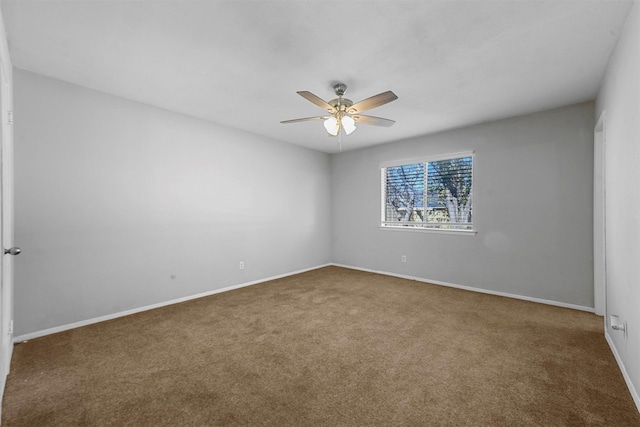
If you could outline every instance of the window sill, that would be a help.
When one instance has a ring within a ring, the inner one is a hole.
[[[435,229],[415,227],[411,227],[379,226],[379,230],[390,231],[411,232],[426,233],[447,234],[454,235],[458,235],[473,236],[477,234],[477,230],[451,230]]]

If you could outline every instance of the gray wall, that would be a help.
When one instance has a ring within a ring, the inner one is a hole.
[[[16,336],[22,335],[312,267],[330,262],[583,306],[593,307],[592,250],[592,173],[593,103],[589,103],[330,156],[75,86],[16,69],[15,84],[16,240],[25,250],[16,260],[15,311]],[[474,236],[379,230],[381,162],[457,152],[475,150],[474,222],[478,233]],[[238,261],[246,261],[246,270],[238,270]],[[400,263],[401,255],[407,255],[407,263]]]
[[[605,112],[604,132],[605,136],[606,219],[606,265],[607,313],[619,316],[619,321],[627,323],[628,334],[612,330],[607,320],[607,333],[621,363],[636,404],[640,409],[640,223],[637,216],[640,211],[640,20],[640,1],[635,1],[610,62],[603,84],[597,99],[596,117]]]
[[[593,308],[592,182],[593,178],[593,103],[578,105],[490,123],[332,156],[332,254],[334,263],[449,283]],[[379,229],[381,194],[380,166],[382,162],[458,152],[474,151],[474,225],[477,235],[456,235],[417,231],[392,231]],[[401,255],[407,255],[407,263],[401,263]]]
[[[330,156],[75,86],[23,71],[15,70],[15,136],[16,240],[25,252],[16,258],[15,295],[15,332],[17,336],[195,294],[330,263]],[[237,269],[240,260],[246,262],[246,270]]]

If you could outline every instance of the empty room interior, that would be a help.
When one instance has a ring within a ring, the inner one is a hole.
[[[36,1],[0,0],[1,207],[3,250],[0,300],[2,424],[8,426],[139,425],[293,425],[640,426],[640,0],[422,1]]]

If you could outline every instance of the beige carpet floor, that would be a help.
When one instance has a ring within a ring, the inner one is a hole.
[[[3,403],[2,426],[489,426],[640,426],[640,417],[603,335],[602,318],[588,313],[329,266],[306,273],[39,338],[16,345]]]

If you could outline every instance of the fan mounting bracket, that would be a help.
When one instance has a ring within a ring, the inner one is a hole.
[[[340,97],[343,96],[346,91],[347,87],[344,83],[338,83],[333,86],[336,95]]]

